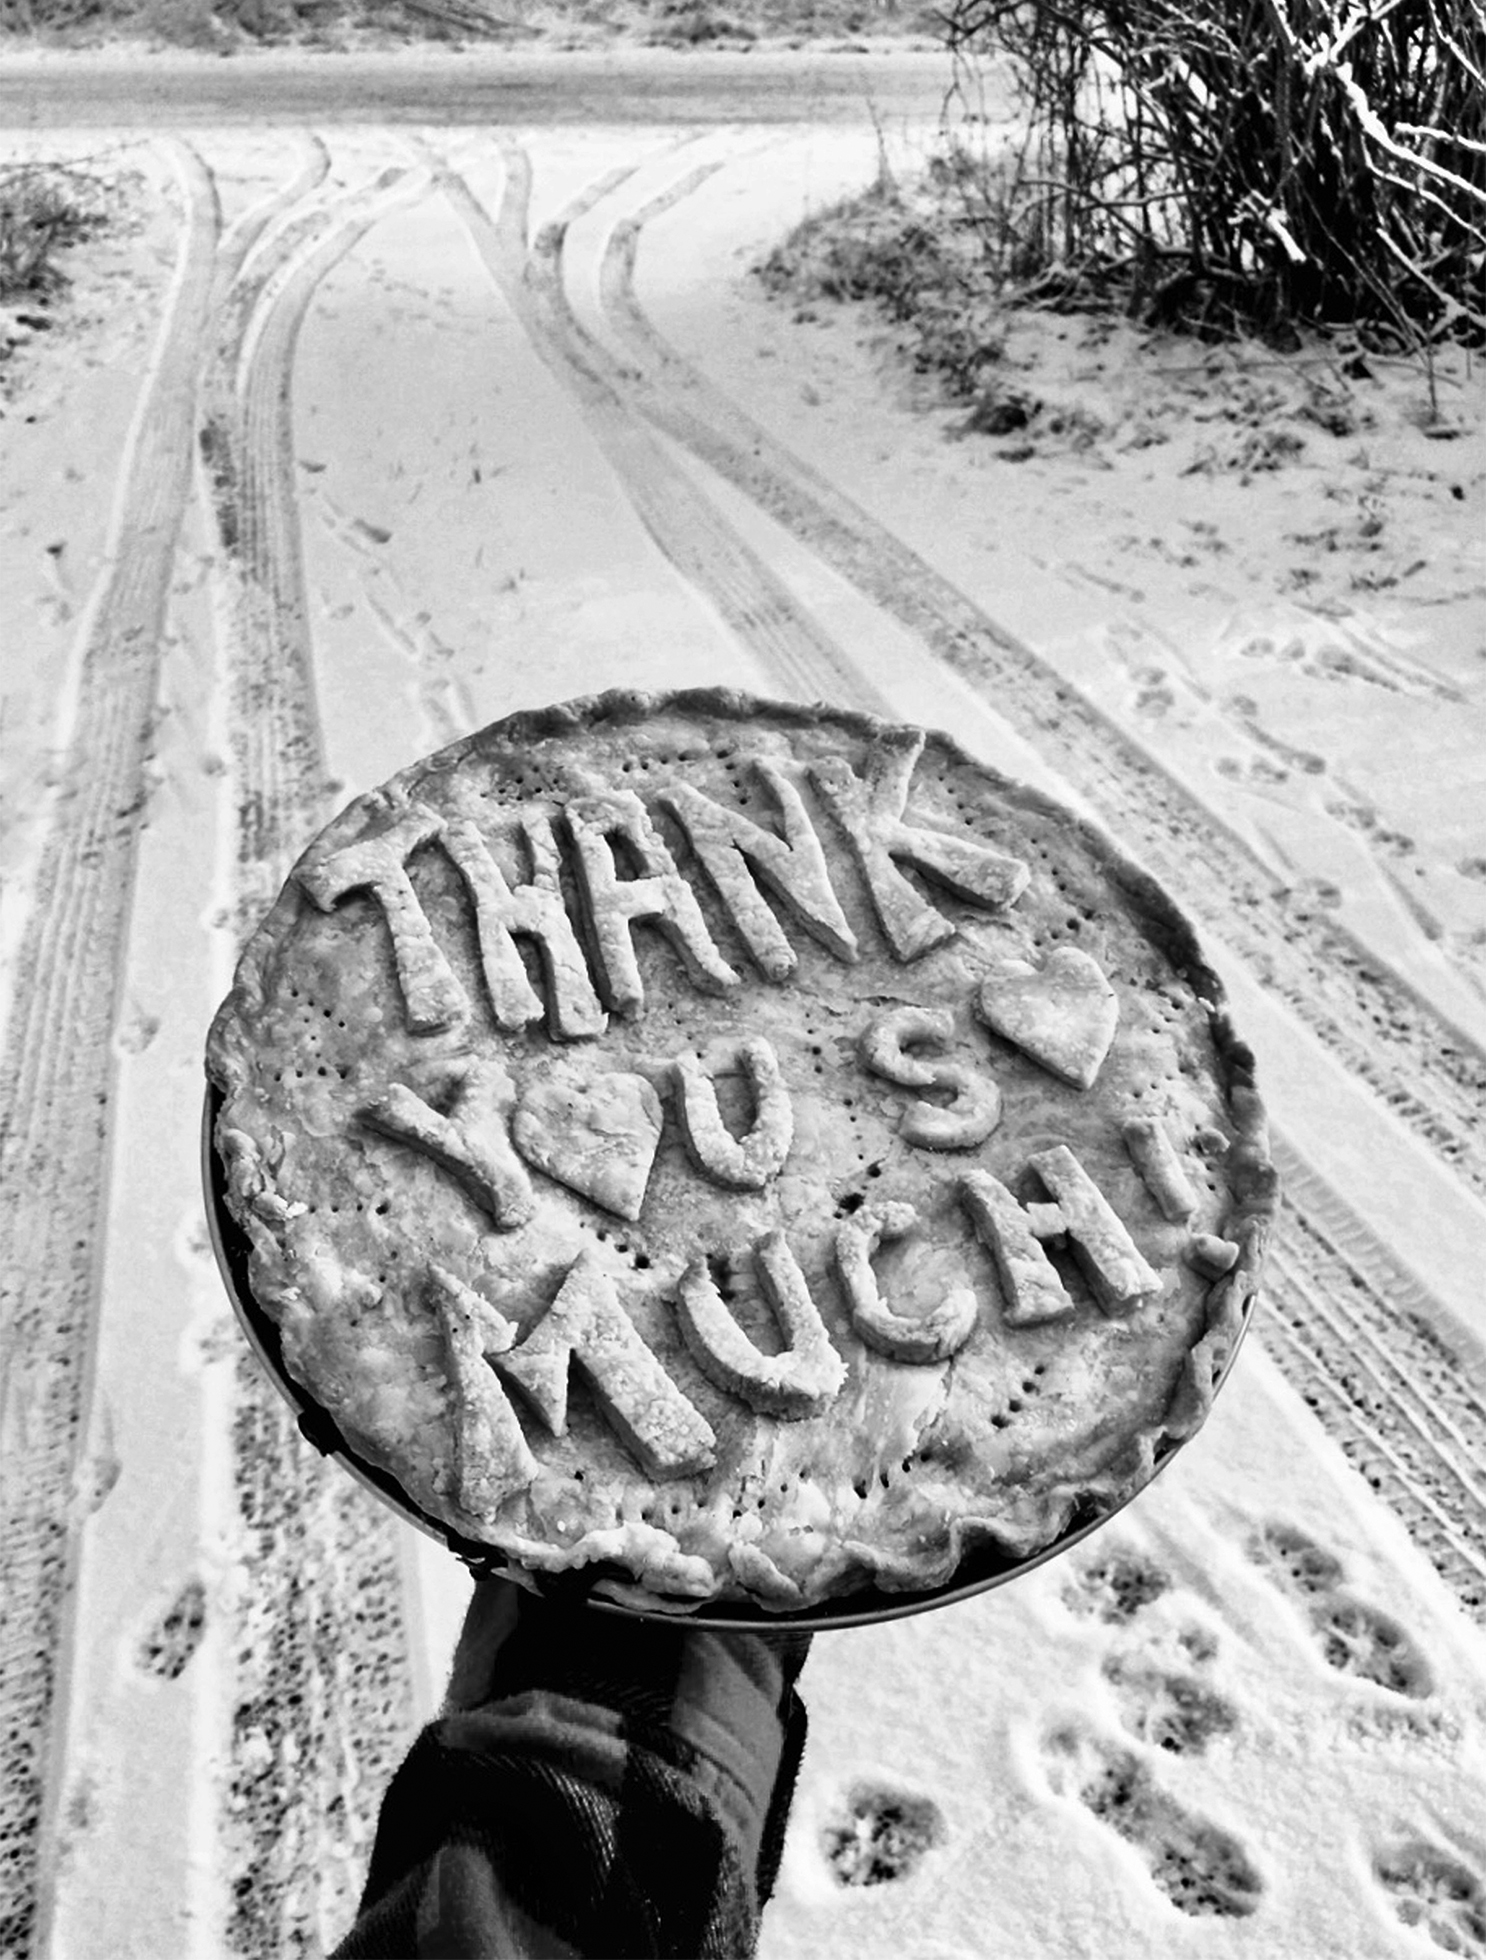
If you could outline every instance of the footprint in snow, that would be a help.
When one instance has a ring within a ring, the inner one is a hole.
[[[1115,1690],[1121,1721],[1134,1737],[1175,1755],[1201,1754],[1213,1736],[1234,1730],[1238,1719],[1233,1705],[1186,1668],[1205,1666],[1217,1653],[1216,1637],[1200,1626],[1187,1625],[1154,1641],[1142,1636],[1127,1638],[1103,1659],[1102,1672]],[[1116,1545],[1095,1558],[1072,1566],[1062,1594],[1065,1604],[1080,1616],[1096,1615],[1105,1624],[1128,1630],[1146,1606],[1173,1588],[1174,1577],[1154,1559]]]
[[[1280,646],[1269,636],[1258,636],[1245,642],[1236,649],[1239,656],[1252,659],[1276,660],[1290,663],[1302,661],[1305,657],[1305,646],[1303,640],[1293,636]]]
[[[1344,1586],[1345,1571],[1339,1559],[1294,1526],[1273,1520],[1253,1538],[1248,1548],[1251,1558],[1303,1604],[1327,1662],[1340,1672],[1371,1681],[1396,1693],[1422,1699],[1433,1691],[1433,1678],[1427,1661],[1407,1630],[1389,1615],[1350,1594]]]
[[[1081,1617],[1095,1614],[1104,1623],[1125,1626],[1146,1606],[1171,1588],[1173,1580],[1169,1572],[1152,1558],[1115,1544],[1097,1556],[1072,1565],[1062,1593],[1064,1604]]]
[[[141,1670],[164,1680],[178,1679],[200,1643],[205,1626],[206,1610],[205,1588],[199,1578],[190,1579],[141,1641],[136,1653],[136,1661]]]
[[[1374,1876],[1390,1896],[1400,1921],[1428,1933],[1438,1947],[1451,1954],[1486,1956],[1486,1885],[1472,1870],[1451,1855],[1421,1839],[1411,1839],[1378,1853],[1373,1863]]]
[[[1116,1653],[1107,1656],[1102,1671],[1115,1690],[1121,1722],[1133,1736],[1173,1755],[1196,1755],[1204,1753],[1213,1737],[1231,1732],[1239,1725],[1235,1706],[1196,1676]]]
[[[1247,1917],[1259,1908],[1265,1883],[1238,1838],[1183,1808],[1159,1786],[1134,1753],[1068,1724],[1053,1729],[1045,1739],[1044,1761],[1055,1792],[1075,1797],[1097,1818],[1133,1846],[1142,1856],[1153,1882],[1177,1910],[1190,1917]]]
[[[821,1852],[835,1880],[844,1887],[864,1887],[907,1878],[945,1834],[943,1813],[931,1799],[874,1783],[855,1783],[821,1833]]]
[[[1175,697],[1168,688],[1143,689],[1136,699],[1134,705],[1135,713],[1155,719],[1168,715],[1175,706]]]

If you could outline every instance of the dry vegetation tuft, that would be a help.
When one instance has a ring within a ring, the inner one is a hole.
[[[110,194],[101,179],[84,169],[52,163],[0,166],[0,302],[41,301],[54,295],[66,282],[59,258],[65,247],[103,224]]]
[[[954,398],[974,398],[1001,356],[1003,299],[999,282],[989,274],[985,254],[973,228],[946,214],[939,171],[932,171],[926,184],[909,192],[884,170],[870,190],[812,215],[783,240],[757,268],[769,291],[790,298],[806,314],[817,301],[867,301],[876,305],[899,330],[918,371],[940,376]]]

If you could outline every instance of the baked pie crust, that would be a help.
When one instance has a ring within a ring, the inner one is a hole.
[[[353,1456],[388,1473],[415,1509],[527,1576],[584,1571],[618,1601],[685,1610],[724,1601],[789,1612],[863,1593],[941,1589],[986,1552],[1023,1560],[1130,1496],[1202,1421],[1252,1301],[1276,1197],[1252,1066],[1184,916],[1102,833],[924,731],[712,689],[654,697],[619,692],[508,718],[414,765],[343,811],[308,849],[246,951],[207,1044],[225,1201],[249,1243],[252,1302],[274,1323],[286,1374],[331,1419]]]

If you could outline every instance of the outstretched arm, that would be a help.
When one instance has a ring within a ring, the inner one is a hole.
[[[743,1960],[755,1950],[760,1910],[772,1889],[805,1733],[805,1712],[793,1686],[809,1648],[808,1635],[724,1633],[631,1620],[547,1603],[503,1580],[477,1581],[458,1647],[444,1713],[419,1736],[384,1798],[360,1915],[333,1960],[375,1956],[544,1956],[677,1956],[679,1960]]]

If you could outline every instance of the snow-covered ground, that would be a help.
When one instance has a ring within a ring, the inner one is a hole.
[[[0,439],[0,1090],[7,1120],[0,1412],[4,1598],[0,1949],[68,1957],[318,1953],[346,1924],[384,1779],[437,1697],[467,1586],[457,1566],[312,1455],[243,1350],[213,1266],[198,1193],[202,1038],[242,933],[324,814],[422,752],[511,709],[607,686],[712,682],[879,707],[932,724],[1099,816],[1197,916],[1259,1057],[1290,1197],[1260,1318],[1208,1427],[1133,1507],[1064,1558],[978,1600],[891,1626],[820,1635],[805,1678],[813,1731],[764,1957],[1393,1956],[1486,1952],[1486,1136],[1486,582],[1481,368],[1444,360],[1433,411],[1421,370],[1387,359],[1348,379],[1319,357],[1263,358],[1055,322],[1011,346],[1027,390],[1068,404],[1060,435],[970,436],[858,318],[796,319],[746,269],[799,216],[872,177],[882,136],[905,168],[924,129],[700,127],[207,129],[131,137],[109,166],[134,173],[134,219],[80,260],[72,317],[11,362]],[[104,139],[56,131],[11,140],[12,153],[96,154]]]

